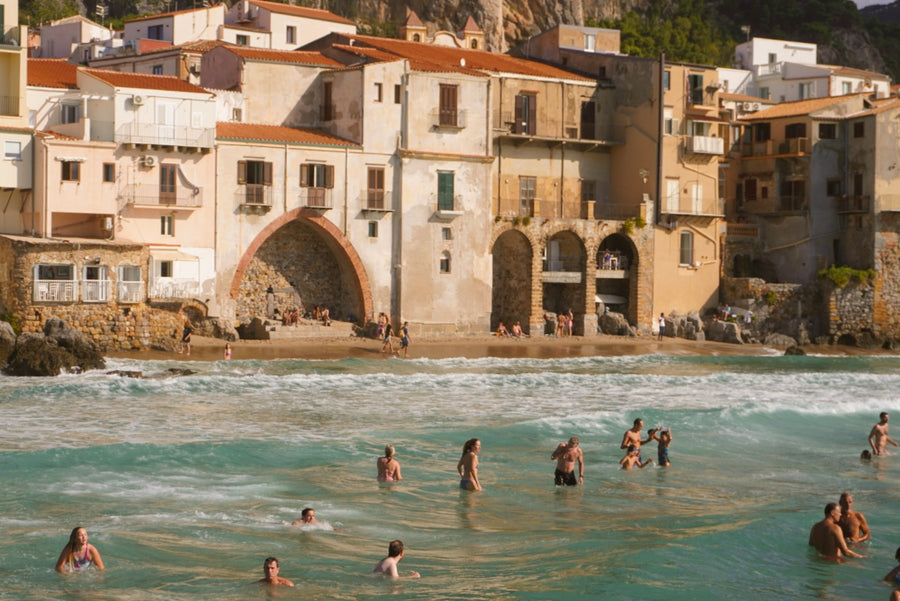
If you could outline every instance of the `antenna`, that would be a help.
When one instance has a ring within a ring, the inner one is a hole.
[[[749,41],[750,37],[750,33],[751,29],[750,25],[741,25],[740,30],[744,33],[746,37],[746,41]]]

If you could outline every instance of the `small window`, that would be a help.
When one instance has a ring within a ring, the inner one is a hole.
[[[232,121],[238,121],[238,122],[242,120],[242,109],[240,108],[233,108],[232,111]]]
[[[452,230],[450,227],[443,227],[442,230],[442,239],[445,240],[451,240],[453,239]]]
[[[115,163],[104,163],[103,166],[102,177],[103,175],[103,182],[115,182]]]
[[[844,95],[851,94],[852,92],[852,83],[850,82],[842,82],[842,94]]]
[[[757,200],[757,179],[753,178],[749,178],[744,181],[744,199],[748,201],[753,201]]]
[[[296,26],[286,26],[286,35],[285,39],[287,44],[292,44],[296,43]]]
[[[673,118],[672,109],[664,109],[664,135],[674,135],[678,134],[676,124],[677,120]]]
[[[163,75],[163,65],[153,65],[152,70],[152,74],[157,75]]]
[[[769,64],[773,64],[777,62],[777,57],[776,53],[769,53],[768,56],[768,62]]]
[[[785,139],[791,139],[806,138],[806,123],[793,123],[785,126]]]
[[[367,179],[366,202],[367,209],[385,209],[385,171],[383,167],[368,167]]]
[[[167,261],[159,261],[158,265],[159,267],[158,272],[160,277],[166,277],[170,278],[173,277],[174,269],[173,261],[169,260]]]
[[[458,122],[458,107],[457,103],[458,97],[458,86],[447,84],[439,84],[439,125],[455,127]]]
[[[76,123],[78,119],[78,106],[74,104],[60,104],[61,115],[60,118],[62,124]]]
[[[770,99],[770,91],[768,87],[761,87],[759,91],[759,97],[766,100]]]
[[[819,123],[819,139],[837,139],[837,129],[836,124],[832,123]]]
[[[812,83],[808,82],[799,84],[799,97],[801,100],[811,98],[813,95]]]
[[[148,27],[147,34],[147,39],[158,40],[163,40],[163,25],[153,25]]]
[[[861,138],[865,136],[865,123],[861,121],[853,123],[853,134],[854,138]]]
[[[4,141],[4,158],[7,160],[21,160],[21,143],[17,141]]]
[[[693,233],[689,231],[682,231],[680,235],[680,265],[684,266],[693,265]]]
[[[596,200],[596,182],[593,180],[581,180],[581,201],[583,202],[592,201]]]
[[[401,93],[401,89],[402,91],[401,85],[397,84],[398,85],[394,85],[394,103],[396,104],[400,104],[402,98]]]
[[[830,197],[836,197],[842,195],[842,184],[841,180],[837,179],[830,179],[826,181],[826,195]]]
[[[174,236],[174,219],[172,215],[164,215],[160,217],[160,223],[161,227],[160,231],[161,235],[166,236]]]
[[[245,35],[237,35],[236,38],[236,45],[245,46],[249,46],[249,36]]]
[[[421,37],[420,34],[417,33],[413,35],[413,41],[415,42],[419,42],[421,41]]]
[[[471,49],[478,49],[479,45],[478,40],[473,38],[471,41],[470,45]]]
[[[671,72],[667,70],[663,74],[663,88],[667,91],[671,89]]]
[[[596,36],[591,34],[586,34],[584,40],[584,47],[585,51],[592,52],[595,50]]]
[[[374,102],[382,102],[383,86],[379,81],[374,84],[375,88],[375,93]]]
[[[444,251],[441,256],[440,261],[440,273],[446,274],[451,272],[451,261],[450,252]]]
[[[141,282],[141,266],[120,265],[119,268],[119,280],[125,282]]]
[[[368,224],[368,237],[373,238],[378,238],[378,221],[369,221]]]
[[[61,179],[64,181],[80,181],[80,163],[76,161],[61,161]]]

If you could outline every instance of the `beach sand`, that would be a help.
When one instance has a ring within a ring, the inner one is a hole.
[[[512,358],[550,358],[660,354],[683,356],[745,356],[781,354],[785,350],[757,344],[732,344],[706,341],[700,342],[677,338],[667,338],[658,342],[655,337],[626,337],[603,335],[588,338],[579,336],[560,338],[542,336],[519,339],[502,338],[486,334],[449,337],[416,338],[412,340],[408,358],[425,358],[438,359],[454,357],[474,358],[485,357]],[[272,340],[242,340],[232,343],[232,359],[283,359],[336,360],[346,358],[390,359],[389,354],[380,352],[382,345],[380,340],[349,336],[345,337],[314,337]],[[223,359],[224,341],[219,339],[193,336],[191,355],[160,351],[120,351],[107,353],[111,357],[151,360],[179,360],[210,361]],[[809,354],[845,355],[886,354],[886,351],[861,349],[856,347],[811,345],[802,348]],[[395,339],[395,350],[399,350],[399,340]]]

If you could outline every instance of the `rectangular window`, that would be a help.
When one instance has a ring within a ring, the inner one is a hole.
[[[813,94],[812,83],[810,82],[799,83],[799,97],[801,100],[811,98]]]
[[[666,212],[671,213],[676,213],[679,211],[680,199],[680,184],[678,179],[666,179]]]
[[[785,138],[789,139],[806,138],[806,123],[793,123],[785,126]]]
[[[777,62],[777,57],[776,53],[769,53],[768,56],[768,62],[769,64],[773,64]]]
[[[61,104],[60,107],[61,112],[60,119],[62,124],[76,123],[78,119],[78,106],[74,104]]]
[[[233,108],[232,111],[232,121],[236,121],[240,122],[242,119],[242,109],[240,108]]]
[[[442,239],[446,241],[447,240],[451,240],[453,239],[452,230],[450,227],[443,227],[442,230]]]
[[[383,167],[368,167],[366,203],[369,209],[385,209],[385,190],[384,186],[385,176],[385,171]]]
[[[819,139],[837,139],[837,129],[836,124],[832,123],[820,123],[818,128],[819,134]]]
[[[672,109],[664,109],[664,135],[674,135],[677,133],[675,127],[675,121],[676,121],[673,117],[673,113]]]
[[[584,40],[584,47],[585,51],[592,52],[595,50],[596,36],[591,34],[586,34]]]
[[[368,224],[368,237],[373,238],[378,238],[378,221],[369,221]]]
[[[536,103],[536,95],[529,93],[520,93],[515,98],[515,128],[514,133],[520,134],[535,135],[536,131]]]
[[[334,167],[330,165],[309,163],[300,165],[300,187],[323,188],[334,188]]]
[[[153,25],[148,27],[147,32],[147,38],[154,40],[163,40],[163,25]]]
[[[859,196],[863,195],[863,172],[855,172],[853,175],[853,192],[854,196]]]
[[[691,104],[703,104],[704,97],[703,74],[689,74],[689,96]]]
[[[4,141],[4,159],[9,160],[21,160],[21,143],[17,141]]]
[[[439,125],[444,126],[456,127],[458,123],[458,85],[440,84],[439,89]]]
[[[760,123],[752,126],[753,138],[755,142],[763,142],[767,141],[771,139],[771,123]]]
[[[61,161],[61,179],[64,181],[80,181],[80,162],[74,161]]]
[[[174,236],[174,217],[171,215],[164,215],[160,217],[160,224],[161,228],[160,231],[161,235],[166,236]],[[171,270],[171,261],[166,262],[161,262],[161,266],[164,263],[170,263],[170,272]]]
[[[451,270],[451,261],[450,254],[446,251],[441,255],[439,265],[440,273],[448,274]]]
[[[768,87],[761,87],[759,90],[759,97],[762,99],[768,100],[770,97],[770,91]]]
[[[271,203],[272,167],[272,162],[248,160],[240,160],[237,166],[237,183],[244,186],[242,202],[248,204],[263,204],[267,205]]]
[[[115,182],[115,163],[104,163],[102,172],[103,182]]]
[[[805,203],[805,181],[801,180],[786,180],[781,183],[781,211],[800,211]]]
[[[757,179],[753,178],[749,178],[744,181],[744,199],[747,201],[753,201],[757,200]]]
[[[826,181],[826,195],[830,197],[837,197],[842,195],[842,189],[843,189],[841,180],[837,179],[830,179]]]
[[[679,264],[683,266],[688,266],[693,264],[693,233],[689,231],[682,231],[680,235],[680,253]]]
[[[401,85],[397,84],[394,87],[394,104],[401,104],[402,98],[402,90]]]
[[[663,72],[663,88],[667,91],[671,89],[671,72],[667,70]]]
[[[176,181],[177,165],[171,164],[161,164],[159,168],[159,204],[176,204]]]
[[[701,184],[692,184],[691,190],[692,202],[692,213],[696,215],[703,214],[703,189]]]
[[[163,65],[153,65],[152,70],[152,74],[157,75],[163,75]]]
[[[249,46],[250,41],[249,40],[249,36],[245,35],[237,35],[236,38],[236,45],[243,46]]]
[[[865,136],[865,124],[863,121],[853,122],[853,138],[861,138]]]
[[[534,204],[536,188],[536,178],[529,176],[522,176],[519,178],[520,188],[520,202],[519,215],[524,216],[534,216]]]
[[[287,26],[286,31],[285,40],[287,44],[292,44],[296,43],[296,26]]]
[[[166,261],[158,261],[158,273],[159,277],[164,278],[169,278],[173,277],[174,271],[174,262],[170,260]]]
[[[581,202],[596,201],[596,182],[593,180],[582,180],[581,185]]]
[[[850,82],[842,82],[842,95],[852,94],[852,83]]]
[[[141,266],[121,265],[118,268],[117,297],[117,301],[125,303],[136,303],[143,301],[143,287]]]
[[[449,211],[454,211],[454,172],[438,172],[438,210]]]
[[[374,101],[377,102],[382,102],[383,86],[379,81],[374,84],[375,88]]]
[[[581,108],[581,113],[580,136],[583,139],[596,139],[596,104],[592,101],[582,101]]]

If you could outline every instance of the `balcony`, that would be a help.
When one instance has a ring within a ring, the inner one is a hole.
[[[724,154],[724,138],[705,136],[690,136],[686,142],[686,151],[695,154],[699,154],[720,155]]]
[[[74,302],[77,297],[77,280],[34,280],[33,285],[33,301],[38,302]]]
[[[870,198],[866,195],[854,195],[850,196],[841,196],[836,198],[837,206],[837,213],[842,214],[865,213],[869,213]]]
[[[114,142],[124,144],[154,146],[164,146],[184,148],[192,148],[213,149],[215,140],[215,128],[198,128],[169,125],[162,125],[154,123],[142,123],[132,122],[120,126],[116,131]]]
[[[806,208],[806,199],[802,196],[787,196],[783,195],[779,198],[777,211],[783,213],[794,213],[804,211]]]
[[[796,154],[794,155],[809,154],[809,138],[792,138],[780,143],[778,146],[778,154]]]
[[[741,154],[745,157],[754,157],[771,156],[773,153],[773,142],[770,138],[769,140],[758,141],[746,143],[742,145],[742,150]]]
[[[431,111],[431,119],[432,127],[438,129],[462,129],[466,127],[467,123],[467,110],[455,110],[436,108]]]
[[[362,209],[365,211],[382,212],[387,212],[391,211],[392,200],[391,197],[391,191],[387,191],[379,188],[368,188],[362,191],[361,196],[363,200],[363,205]]]
[[[273,198],[272,186],[260,184],[241,184],[235,192],[235,199],[240,209],[249,212],[253,212],[260,213],[267,212],[272,208]]]
[[[20,98],[16,96],[0,96],[0,115],[11,116],[19,116],[19,106]]]
[[[302,187],[300,190],[300,206],[304,208],[321,209],[329,209],[333,208],[333,188],[311,187]]]
[[[565,259],[543,260],[542,283],[580,284],[583,279],[583,268],[580,262],[576,259],[567,260]]]
[[[109,302],[110,280],[85,280],[81,282],[81,297],[83,302],[104,303]]]
[[[461,209],[462,195],[436,194],[433,197],[433,205],[435,208],[435,214],[438,219],[451,220],[463,214]]]
[[[145,297],[145,287],[144,282],[136,281],[118,281],[116,287],[116,298],[119,303],[128,304],[139,303],[143,301]]]
[[[147,207],[162,207],[197,208],[203,206],[201,189],[182,186],[171,187],[167,186],[163,187],[157,185],[131,184],[120,190],[118,198],[126,204]]]
[[[155,300],[183,300],[199,297],[200,285],[198,281],[192,279],[182,278],[161,278],[151,283],[149,297]]]

